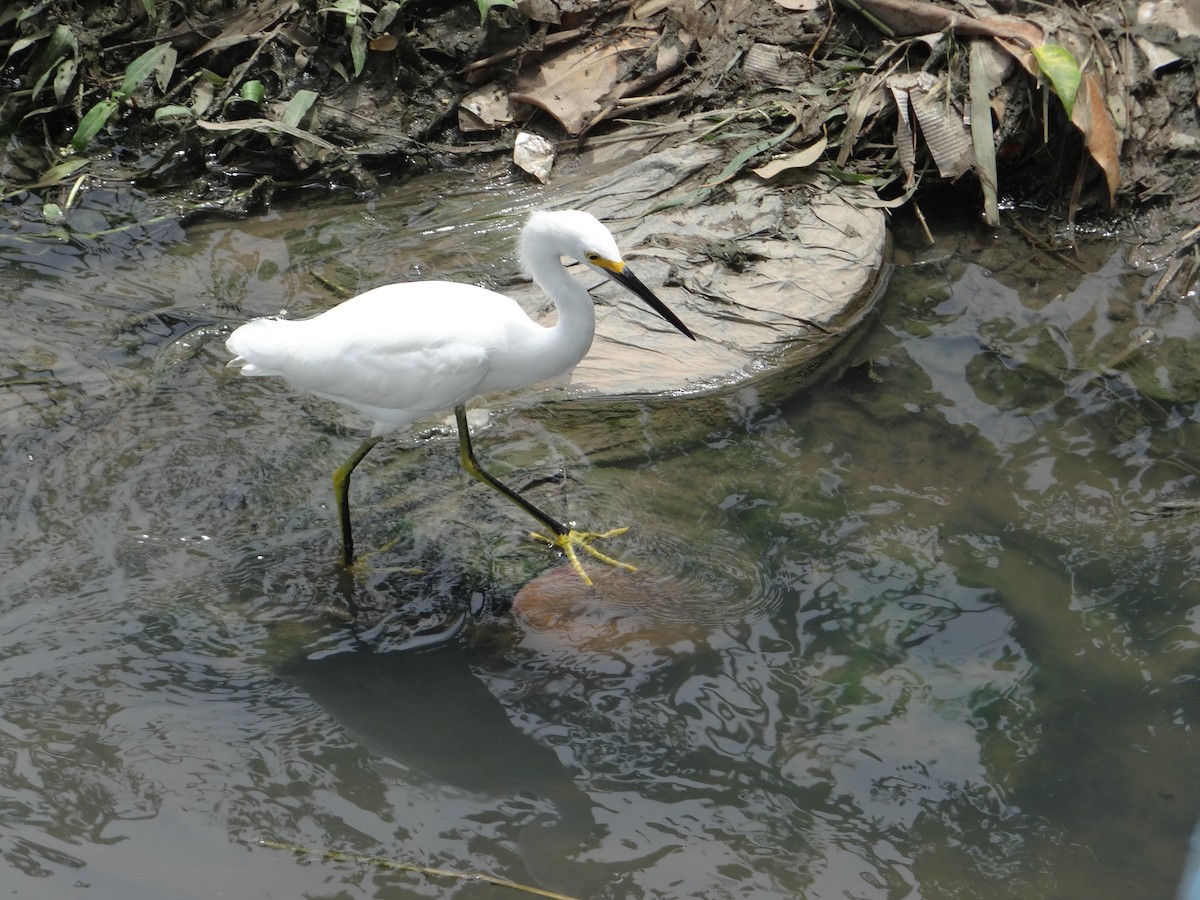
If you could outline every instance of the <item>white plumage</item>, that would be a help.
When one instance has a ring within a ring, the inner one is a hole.
[[[297,389],[353,407],[374,420],[371,436],[334,476],[343,529],[343,559],[348,566],[353,560],[347,496],[350,473],[384,433],[447,407],[456,409],[464,468],[520,505],[557,535],[549,542],[561,546],[586,580],[571,547],[575,544],[612,563],[587,543],[597,535],[573,531],[537,509],[482,470],[474,459],[465,425],[464,405],[471,396],[521,388],[568,371],[584,357],[594,336],[595,309],[587,290],[566,272],[560,257],[572,257],[628,288],[689,338],[695,338],[677,317],[629,271],[609,231],[590,214],[578,211],[534,212],[521,234],[521,260],[532,278],[556,302],[557,322],[549,327],[536,324],[512,298],[472,285],[441,281],[392,284],[369,290],[309,320],[257,319],[235,329],[225,344],[236,358],[229,364],[249,376],[281,376]]]

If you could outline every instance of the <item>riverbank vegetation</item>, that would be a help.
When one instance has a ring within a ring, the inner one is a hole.
[[[544,180],[552,177],[553,157],[629,128],[687,127],[702,141],[724,145],[726,162],[715,183],[752,168],[764,179],[815,166],[843,180],[875,186],[881,205],[921,211],[923,199],[950,190],[994,225],[1004,204],[1032,206],[1058,215],[1068,244],[1080,214],[1096,221],[1161,209],[1160,238],[1179,232],[1176,260],[1195,244],[1184,230],[1199,196],[1190,174],[1198,150],[1191,64],[1198,41],[1162,3],[1134,7],[1106,1],[1059,8],[1031,2],[959,6],[898,0],[739,0],[645,0],[617,4],[554,0],[365,3],[361,0],[274,0],[247,7],[218,0],[131,0],[123,4],[16,0],[0,12],[0,177],[7,198],[30,191],[60,207],[96,180],[119,180],[174,197],[182,215],[215,208],[234,213],[262,205],[280,188],[331,184],[369,192],[378,176],[515,152],[517,164]],[[1197,273],[1182,271],[1185,290]]]

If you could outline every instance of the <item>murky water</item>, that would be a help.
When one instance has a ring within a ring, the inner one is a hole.
[[[1015,232],[996,242],[950,226],[932,249],[900,231],[900,269],[853,366],[833,382],[768,399],[748,390],[672,411],[499,407],[477,444],[499,474],[586,525],[634,524],[617,549],[643,568],[598,611],[579,599],[504,608],[521,584],[555,562],[523,538],[526,522],[458,471],[453,443],[434,432],[387,444],[355,482],[356,525],[371,568],[358,583],[339,577],[329,473],[358,442],[356,427],[327,405],[223,371],[222,329],[251,315],[328,306],[330,283],[354,291],[387,278],[460,273],[504,283],[512,229],[463,225],[525,201],[497,189],[471,198],[458,219],[416,202],[413,188],[373,207],[280,209],[260,221],[179,229],[143,220],[132,196],[91,195],[70,240],[29,240],[37,210],[11,210],[0,250],[0,535],[0,887],[14,897],[503,897],[509,889],[273,850],[263,840],[497,876],[582,897],[1159,898],[1171,896],[1200,804],[1197,764],[1200,514],[1179,502],[1196,500],[1200,425],[1187,357],[1200,339],[1192,307],[1164,303],[1146,311],[1116,244],[1089,248],[1076,263],[1029,248]]]

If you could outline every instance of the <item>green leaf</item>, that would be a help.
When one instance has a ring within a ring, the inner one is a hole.
[[[309,90],[299,90],[288,103],[281,117],[282,123],[291,127],[297,127],[318,96],[317,92]]]
[[[853,172],[834,165],[822,169],[828,174],[840,181],[847,184],[864,184],[879,190],[889,185],[898,179],[896,174],[886,175]]]
[[[25,186],[29,190],[54,186],[60,184],[81,168],[88,164],[88,159],[75,158],[55,165],[43,172],[36,182]]]
[[[352,27],[357,24],[359,17],[363,10],[361,0],[337,0],[329,7],[324,8],[321,12],[336,12],[345,16],[347,27]]]
[[[384,33],[391,24],[399,12],[401,7],[401,3],[390,0],[379,10],[374,19],[370,31],[371,35],[378,36]]]
[[[166,93],[169,84],[174,71],[177,59],[177,52],[174,48],[169,46],[164,53],[161,63],[155,68],[154,72],[157,86],[161,92]]]
[[[112,115],[119,107],[119,101],[114,98],[107,98],[98,102],[85,114],[78,127],[72,141],[73,148],[81,153],[104,126]]]
[[[155,110],[153,119],[157,122],[167,119],[171,119],[182,118],[191,119],[196,117],[196,111],[186,106],[178,105],[166,105]]]
[[[257,80],[252,80],[244,83],[241,88],[240,93],[240,97],[242,100],[260,105],[265,95],[265,88],[262,82]]]
[[[359,77],[364,67],[367,53],[367,36],[365,30],[357,26],[352,29],[350,44],[351,54],[355,78]]]
[[[51,0],[42,0],[42,2],[32,4],[19,13],[15,19],[18,24],[26,19],[37,15],[46,9],[50,4]]]
[[[64,61],[57,67],[54,78],[53,87],[56,100],[59,104],[63,103],[64,98],[74,80],[77,69],[76,60],[72,58]]]
[[[15,41],[10,48],[6,58],[6,64],[16,54],[36,44],[45,34],[21,38]]]
[[[141,0],[144,9],[149,19],[153,21],[157,17],[155,0]]]
[[[1053,89],[1060,98],[1068,116],[1072,115],[1074,101],[1081,79],[1081,72],[1072,53],[1066,48],[1058,45],[1045,44],[1031,48],[1042,72],[1050,82]]]
[[[78,49],[78,41],[69,26],[61,24],[55,28],[43,53],[43,60],[57,60],[68,55],[76,56]]]
[[[488,14],[492,8],[501,6],[508,7],[516,7],[517,3],[513,0],[476,0],[480,11],[480,21],[481,25],[485,24]]]
[[[64,57],[59,57],[52,62],[42,73],[35,82],[32,92],[31,97],[36,99],[41,92],[45,84],[49,78],[56,70],[59,64],[63,61]]]
[[[142,83],[162,65],[167,57],[168,53],[172,49],[170,43],[165,43],[156,46],[146,51],[131,62],[126,68],[121,87],[116,91],[114,96],[119,100],[125,100],[134,93]]]

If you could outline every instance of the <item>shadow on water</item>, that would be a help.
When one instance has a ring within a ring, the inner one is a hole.
[[[333,301],[312,275],[356,289],[374,277],[436,276],[452,255],[508,236],[453,221],[447,211],[397,204],[302,210],[181,232],[144,226],[104,240],[0,241],[0,435],[0,882],[21,897],[139,896],[494,897],[498,892],[338,861],[307,863],[257,844],[263,839],[512,878],[587,897],[1158,898],[1173,894],[1200,805],[1195,746],[1200,639],[1196,446],[1200,446],[1194,311],[1183,304],[1147,306],[1113,246],[1086,247],[1074,266],[1038,255],[1011,233],[996,241],[949,228],[932,249],[899,231],[899,270],[876,324],[842,376],[807,392],[750,388],[675,409],[494,407],[476,443],[487,464],[545,506],[591,526],[634,524],[615,549],[642,567],[634,577],[606,572],[603,595],[583,593],[548,553],[521,539],[527,523],[458,471],[453,441],[436,421],[367,462],[355,488],[357,523],[369,561],[360,579],[339,583],[329,473],[359,439],[330,406],[224,373],[223,329],[249,315],[314,309]],[[91,196],[91,232],[136,218],[132,199]],[[466,265],[472,277],[505,279],[505,253]]]
[[[593,814],[594,801],[576,785],[573,775],[550,748],[518,729],[484,682],[472,672],[469,654],[457,639],[427,650],[379,653],[366,651],[295,660],[281,667],[280,674],[316,702],[345,733],[372,755],[380,778],[400,784],[422,782],[484,798],[489,805],[500,805],[511,819],[514,846],[518,847],[528,880],[577,890],[590,884],[589,894],[612,878],[613,868],[582,863],[572,866],[570,859],[594,845],[598,827]]]

